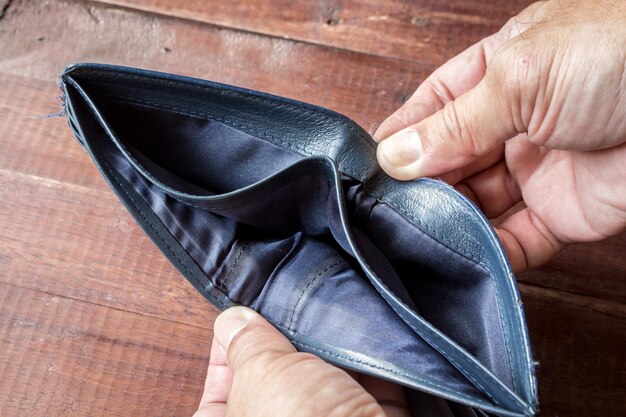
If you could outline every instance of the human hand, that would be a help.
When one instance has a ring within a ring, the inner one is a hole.
[[[378,148],[378,162],[389,175],[404,180],[425,176],[437,176],[450,183],[477,203],[491,220],[507,213],[495,226],[516,272],[540,265],[556,254],[565,244],[598,240],[617,234],[626,228],[626,3],[622,0],[553,0],[534,3],[511,20],[497,33],[479,42],[449,61],[433,73],[403,106],[382,123],[375,135],[381,142]],[[509,210],[522,201],[520,211]]]
[[[340,417],[344,416],[367,417],[409,417],[403,387],[371,377],[347,372],[331,365],[311,354],[298,352],[285,337],[253,310],[243,307],[234,307],[226,310],[216,319],[205,388],[199,408],[193,417],[214,417],[235,416],[239,417],[324,416]]]

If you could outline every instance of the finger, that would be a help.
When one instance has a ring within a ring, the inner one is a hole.
[[[501,146],[497,147],[483,156],[477,159],[468,165],[441,175],[439,178],[449,184],[454,185],[466,178],[485,170],[493,166],[503,160],[505,147],[503,143]]]
[[[470,177],[455,185],[455,188],[476,203],[483,212],[487,218],[494,218],[499,216],[516,204],[522,199],[521,190],[511,175],[507,167],[506,163],[503,161],[490,168]]]
[[[285,354],[297,352],[288,339],[257,313],[249,308],[238,306],[227,309],[216,319],[214,327],[216,340],[226,353],[227,362],[234,373],[251,358],[257,355],[269,352],[277,354]]]
[[[537,216],[535,216],[531,210],[525,208],[513,214],[502,222],[496,229],[498,235],[508,255],[512,268],[515,273],[519,273],[529,269],[537,267],[545,263],[555,255],[564,247],[563,243],[559,242]]]
[[[519,133],[514,117],[506,114],[511,99],[499,87],[492,77],[486,76],[477,86],[457,99],[446,104],[443,109],[417,124],[404,129],[381,142],[377,150],[377,157],[381,166],[390,176],[402,180],[407,180],[425,176],[437,176],[468,165]]]
[[[532,27],[542,16],[540,10],[546,2],[542,1],[532,4],[506,23],[500,30],[468,48],[442,65],[422,83],[408,101],[382,123],[374,134],[374,138],[379,141],[399,131],[424,119],[442,108],[446,103],[455,99],[465,93],[478,84],[485,74],[488,62],[495,51],[507,41]]]
[[[525,121],[521,119],[520,106],[515,104],[519,101],[519,90],[515,72],[510,72],[510,60],[517,49],[502,49],[498,60],[490,59],[488,70],[478,84],[455,99],[446,103],[442,108],[432,115],[394,134],[381,142],[376,152],[381,167],[391,176],[404,181],[424,176],[438,176],[465,167],[504,143],[508,139],[526,130]],[[517,31],[508,30],[510,36],[517,34],[536,23],[534,18],[524,23],[525,29],[519,29],[520,18],[515,20]],[[542,5],[538,3],[520,15],[542,16]],[[529,98],[528,103],[534,102]]]
[[[387,417],[411,417],[408,410],[405,392],[403,387],[399,385],[369,375],[359,374],[358,381],[363,388],[378,402],[385,412]]]
[[[203,393],[198,410],[193,417],[225,417],[227,400],[232,382],[232,372],[227,365],[223,354],[214,338],[212,342],[208,369]]]
[[[342,367],[339,366],[337,367],[346,373],[352,378],[356,381],[358,382],[358,381],[362,374],[359,373],[355,371]]]
[[[472,46],[460,54],[449,60],[429,76],[417,89],[407,102],[385,120],[381,124],[374,134],[374,139],[379,141],[419,121],[441,109],[445,104],[462,94],[477,84],[484,75],[486,69],[483,43],[488,42],[494,42],[495,38],[490,37]]]

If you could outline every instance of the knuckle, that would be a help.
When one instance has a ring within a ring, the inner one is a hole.
[[[492,81],[497,82],[499,87],[507,93],[517,96],[538,80],[541,72],[541,58],[533,42],[529,42],[529,39],[517,38],[510,41],[494,53],[488,65],[487,72],[487,78]]]
[[[526,132],[535,107],[537,95],[542,88],[542,84],[545,80],[545,60],[533,41],[519,37],[510,41],[503,47],[497,50],[488,65],[485,80],[491,91],[498,91],[500,96],[504,98],[507,108],[516,127],[519,132]]]
[[[468,158],[472,159],[478,156],[478,143],[472,129],[463,113],[456,104],[457,103],[453,101],[446,104],[442,111],[442,127],[444,131],[441,137],[454,138],[456,143],[454,145],[459,153],[464,155]]]
[[[523,67],[525,58],[520,58],[518,48],[507,44],[503,47],[498,49],[492,57],[488,65],[485,80],[502,93],[508,96],[517,96],[520,90],[523,76]],[[515,69],[519,67],[518,63],[522,63],[522,72]]]
[[[428,84],[431,90],[435,95],[441,104],[444,105],[449,102],[454,100],[455,98],[454,94],[450,90],[445,82],[439,77],[435,77],[428,80]]]
[[[278,356],[275,351],[269,350],[262,350],[260,351],[253,346],[255,345],[246,344],[239,349],[236,367],[241,368],[251,368],[249,367],[264,369],[269,369],[273,364],[277,360]]]
[[[540,128],[535,131],[528,133],[527,137],[529,142],[535,145],[542,147],[550,147],[551,143],[549,142],[553,142],[553,136],[549,130],[544,128]]]

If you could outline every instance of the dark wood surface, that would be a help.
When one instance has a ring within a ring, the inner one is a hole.
[[[116,199],[60,117],[45,117],[61,110],[56,78],[64,65],[78,61],[110,62],[197,76],[279,94],[329,107],[348,115],[370,131],[405,100],[435,66],[496,29],[529,2],[523,0],[427,1],[245,1],[106,0],[101,2],[0,0],[0,416],[191,416],[200,397],[216,309],[205,302],[156,249]],[[541,413],[545,416],[626,416],[626,234],[603,242],[570,247],[542,269],[519,276],[535,355],[539,362]]]

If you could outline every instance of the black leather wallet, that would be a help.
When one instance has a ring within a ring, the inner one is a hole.
[[[65,107],[70,126],[116,194],[158,247],[203,296],[221,309],[237,304],[249,306],[264,316],[300,350],[311,352],[334,364],[404,385],[415,416],[530,416],[535,413],[537,400],[533,362],[520,297],[507,258],[490,224],[473,204],[447,185],[432,178],[400,183],[383,174],[375,160],[375,143],[364,130],[344,116],[322,108],[258,92],[196,79],[110,65],[79,64],[68,67],[62,76]]]

